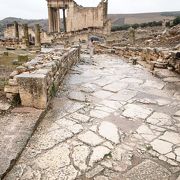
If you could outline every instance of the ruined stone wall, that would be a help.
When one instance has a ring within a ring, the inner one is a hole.
[[[180,73],[180,58],[179,60],[176,56],[180,51],[176,50],[165,49],[159,48],[152,48],[146,47],[148,48],[136,47],[112,47],[100,45],[97,45],[96,50],[97,53],[112,53],[124,58],[142,62],[142,61],[146,62],[151,65],[152,69],[153,67],[162,68],[171,68],[177,72]]]
[[[4,38],[7,39],[11,39],[15,38],[15,29],[14,25],[10,26],[9,26],[5,29],[4,34]],[[23,35],[24,37],[22,25],[19,25],[19,38],[22,39]],[[30,36],[35,37],[35,33],[33,29],[32,28],[28,28],[29,35],[32,35]]]
[[[15,37],[15,29],[14,25],[10,26],[9,26],[5,29],[4,34],[4,38],[7,39],[14,39]],[[41,34],[41,43],[51,43],[51,41],[53,38],[53,36],[48,34],[46,33],[48,32],[42,31]],[[33,28],[29,27],[28,29],[29,37],[31,37],[31,40],[30,38],[28,39],[32,41],[32,38],[35,38],[35,32]],[[23,29],[21,24],[20,26],[19,24],[19,37],[20,41],[21,41],[24,35]]]
[[[47,34],[47,32],[43,31],[42,31],[40,35],[41,35],[41,42],[42,44],[47,43],[51,43],[53,38],[53,35]]]
[[[15,29],[13,24],[12,26],[8,26],[4,31],[4,37],[8,39],[15,38]]]
[[[52,96],[54,96],[57,90],[65,75],[72,66],[77,63],[80,57],[80,47],[74,47],[69,50],[65,51],[61,49],[57,49],[45,54],[41,54],[34,59],[16,68],[16,70],[10,75],[9,84],[5,86],[5,90],[7,98],[12,99],[18,95],[20,95],[21,103],[24,106],[33,107],[43,109],[47,107],[48,103]]]
[[[64,34],[59,34],[61,33],[55,34],[54,33],[53,42],[57,43],[61,42],[63,43],[67,41],[69,41],[71,43],[75,42],[79,42],[79,40],[82,41],[88,41],[90,36],[96,36],[101,37],[105,39],[108,36],[106,35],[108,34],[104,33],[104,29],[94,29],[88,28],[88,30],[84,30],[75,32],[71,32]]]
[[[82,30],[86,28],[92,27],[99,28],[103,28],[107,20],[107,2],[103,1],[101,1],[99,5],[96,7],[84,7],[77,5],[73,0],[70,4],[69,2],[69,8],[67,14],[67,32]]]

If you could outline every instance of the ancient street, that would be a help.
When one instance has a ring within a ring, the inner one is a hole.
[[[84,180],[88,179],[101,180],[172,180],[180,179],[180,164],[180,96],[178,88],[172,88],[174,81],[179,88],[180,83],[180,79],[173,73],[167,70],[161,70],[158,72],[162,78],[155,77],[146,69],[139,65],[135,65],[129,64],[116,56],[110,55],[94,55],[94,63],[89,63],[89,55],[82,54],[81,61],[71,68],[57,94],[52,100],[48,111],[45,117],[41,122],[13,169],[6,175],[5,180],[14,180],[18,179],[25,180]]]

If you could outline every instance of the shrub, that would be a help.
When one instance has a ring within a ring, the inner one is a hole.
[[[176,17],[173,21],[173,24],[174,26],[180,24],[180,16]]]

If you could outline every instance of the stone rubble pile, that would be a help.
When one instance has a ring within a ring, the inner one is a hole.
[[[141,61],[145,61],[150,64],[151,64],[153,70],[154,67],[163,68],[167,68],[171,70],[175,70],[176,72],[180,73],[180,59],[179,54],[180,52],[177,50],[172,50],[160,48],[154,48],[146,47],[148,48],[138,47],[110,47],[98,44],[96,48],[96,53],[106,53],[115,54],[121,57],[127,58],[128,59],[132,59]]]
[[[4,90],[8,99],[12,100],[19,95],[20,96],[21,104],[24,106],[28,106],[42,109],[46,108],[48,103],[50,99],[55,93],[60,83],[63,79],[65,75],[72,66],[78,62],[80,55],[80,47],[75,47],[65,50],[59,49],[55,49],[47,53],[40,54],[34,59],[29,62],[27,62],[22,65],[17,67],[16,70],[11,73],[10,78],[7,85],[6,85]]]
[[[180,25],[176,25],[178,26],[175,26],[169,29],[165,29],[161,34],[159,34],[156,36],[144,41],[145,45],[147,45],[151,47],[156,47],[158,46],[163,47],[165,46],[170,48],[173,47],[177,46],[180,42]]]

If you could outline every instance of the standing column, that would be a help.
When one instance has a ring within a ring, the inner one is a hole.
[[[29,39],[28,26],[27,24],[24,24],[23,27],[24,41],[26,48],[28,48],[30,44],[29,43]]]
[[[58,31],[57,28],[57,11],[58,10],[54,9],[54,31],[57,32]]]
[[[58,18],[57,9],[54,9],[54,20],[55,32],[58,32]]]
[[[15,34],[15,39],[19,41],[19,29],[18,24],[15,20],[14,24]]]
[[[55,32],[55,17],[54,8],[52,8],[52,32]]]
[[[57,29],[59,33],[61,32],[60,29],[60,13],[58,8],[57,11]]]
[[[41,41],[40,32],[40,28],[39,24],[36,24],[35,27],[35,46],[37,47],[41,47]]]
[[[65,10],[65,6],[63,9],[63,22],[64,28],[64,32],[67,32],[66,27],[66,21]]]
[[[48,7],[48,17],[49,29],[49,33],[53,32],[53,18],[52,15],[53,17],[52,8],[50,7]]]

